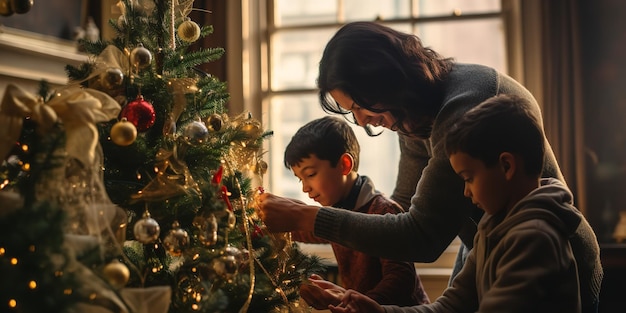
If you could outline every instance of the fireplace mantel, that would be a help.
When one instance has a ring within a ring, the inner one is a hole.
[[[7,84],[12,83],[34,93],[38,91],[40,81],[45,80],[53,86],[63,85],[67,83],[67,75],[64,67],[69,64],[74,65],[79,65],[87,60],[87,55],[77,51],[76,42],[68,41],[10,28],[0,25],[0,95],[3,95]]]

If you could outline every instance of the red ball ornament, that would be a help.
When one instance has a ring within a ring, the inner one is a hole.
[[[154,124],[156,116],[154,108],[151,103],[148,102],[143,99],[143,96],[140,95],[134,100],[130,102],[122,109],[121,116],[123,118],[125,118],[134,125],[137,129],[137,131],[142,132],[147,130]]]

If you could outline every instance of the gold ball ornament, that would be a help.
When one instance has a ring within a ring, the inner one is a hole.
[[[137,136],[137,130],[135,126],[125,118],[122,119],[112,126],[110,134],[111,140],[116,144],[120,146],[127,146],[133,143]]]
[[[146,68],[147,67],[151,64],[152,60],[152,55],[150,51],[148,49],[144,48],[142,44],[138,44],[138,46],[134,48],[131,52],[130,57],[131,64],[136,67],[140,69]]]
[[[255,138],[261,135],[262,130],[258,123],[254,122],[247,122],[241,126],[241,130],[248,136],[251,138]]]
[[[124,79],[124,75],[121,69],[113,67],[105,69],[107,70],[100,75],[100,81],[101,85],[110,90],[120,87],[122,84]]]
[[[188,42],[194,42],[199,39],[201,30],[197,23],[188,18],[180,24],[177,30],[179,36],[181,40]]]
[[[224,122],[222,117],[220,114],[214,113],[207,118],[207,123],[206,123],[209,127],[211,129],[214,131],[220,131],[222,127]]]
[[[127,266],[117,260],[114,260],[103,268],[103,273],[104,278],[108,281],[110,285],[117,289],[124,287],[128,283],[130,276],[130,272]]]
[[[261,160],[257,162],[253,169],[253,172],[259,175],[264,175],[266,174],[268,169],[268,165],[265,161]]]
[[[14,12],[11,6],[10,1],[11,0],[0,0],[0,15],[5,16],[11,16]]]

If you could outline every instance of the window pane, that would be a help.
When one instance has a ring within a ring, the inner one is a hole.
[[[268,140],[269,144],[267,152],[270,166],[268,171],[272,193],[294,198],[313,204],[314,202],[302,192],[301,185],[291,171],[284,167],[283,162],[285,148],[297,130],[306,123],[316,118],[328,115],[320,107],[317,94],[312,93],[307,95],[274,96],[270,102],[270,122],[269,127],[275,134]],[[369,137],[361,127],[352,125],[361,147],[359,173],[372,178],[377,189],[389,195],[392,193],[397,173],[397,161],[399,157],[399,147],[396,133],[386,130],[380,135],[376,137]]]
[[[271,86],[272,90],[286,90],[290,89],[315,88],[315,83],[318,73],[318,65],[325,45],[336,31],[334,28],[323,28],[325,29],[301,30],[294,30],[277,32],[272,38],[271,45],[271,66],[272,77]]]
[[[395,0],[391,1],[369,0],[344,0],[344,11],[346,21],[365,20],[374,20],[378,18],[386,19],[395,18],[405,18],[410,17],[410,0]]]
[[[460,14],[482,13],[489,12],[499,12],[501,9],[500,0],[474,0],[470,1],[466,0],[416,0],[416,5],[414,9],[414,16],[418,17],[427,16],[434,16]]]
[[[337,0],[277,0],[275,3],[275,26],[286,26],[312,24],[333,23],[337,21]]]
[[[505,49],[505,38],[502,20],[498,18],[491,18],[489,19],[454,21],[418,24],[416,27],[416,33],[421,39],[424,45],[432,48],[445,57],[454,57],[458,62],[484,64],[495,68],[506,74],[507,72]]]

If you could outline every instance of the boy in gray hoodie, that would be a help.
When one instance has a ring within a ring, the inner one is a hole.
[[[514,96],[500,95],[487,100],[465,114],[446,136],[445,147],[454,171],[465,181],[464,195],[486,212],[478,225],[473,247],[463,267],[448,289],[432,304],[410,307],[380,306],[357,292],[347,291],[340,306],[330,306],[333,313],[362,312],[375,313],[394,312],[597,312],[598,297],[603,274],[597,240],[593,231],[581,213],[573,205],[571,192],[557,179],[540,179],[545,150],[543,143],[544,137],[540,121],[528,114],[526,100]]]

